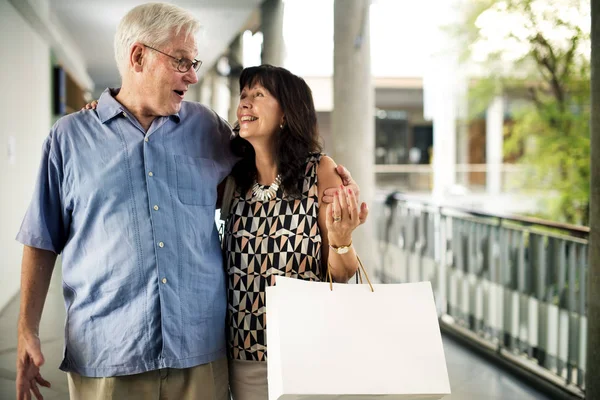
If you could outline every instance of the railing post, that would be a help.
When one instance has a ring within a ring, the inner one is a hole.
[[[534,333],[530,326],[529,319],[529,315],[533,313],[533,308],[530,304],[534,293],[531,280],[527,270],[525,255],[527,238],[525,233],[521,232],[519,236],[517,266],[518,264],[518,285],[519,307],[519,328],[520,348],[527,353],[529,357],[533,357],[533,346],[537,344],[537,332]],[[529,249],[534,248],[530,242]],[[529,251],[529,258],[532,257],[531,251]],[[529,238],[530,241],[534,239]]]
[[[566,366],[566,362],[568,358],[568,312],[565,313],[566,305],[565,297],[566,295],[565,289],[566,283],[567,266],[566,253],[566,244],[564,240],[560,239],[558,242],[558,272],[557,287],[555,294],[559,300],[557,305],[558,309],[557,330],[556,351],[556,362],[557,374],[562,377],[563,373],[563,370]],[[566,316],[567,318],[562,318]]]
[[[578,351],[579,337],[577,314],[575,311],[576,304],[575,295],[576,291],[575,288],[577,279],[576,275],[577,271],[577,260],[580,256],[579,251],[581,245],[572,243],[569,248],[568,265],[568,291],[567,295],[568,329],[568,351],[566,360],[567,364],[567,383],[569,384],[573,382],[573,369],[578,366],[577,355]]]
[[[588,333],[587,317],[585,312],[586,308],[587,288],[587,281],[586,266],[588,266],[588,249],[585,249],[580,252],[581,256],[579,266],[580,293],[579,300],[580,331],[579,341],[580,345],[578,378],[577,381],[578,386],[583,386],[587,372],[587,363],[586,359],[587,355],[587,337]]]
[[[498,338],[501,347],[506,347],[512,350],[514,346],[514,342],[513,338],[517,338],[517,334],[513,334],[513,321],[514,317],[513,313],[515,310],[513,306],[513,294],[515,290],[515,283],[513,280],[513,272],[516,268],[513,255],[513,249],[510,232],[502,226],[502,222],[500,222],[499,231],[499,249],[500,253],[499,272],[499,284],[503,293],[501,320],[501,327]]]
[[[438,286],[439,295],[438,311],[440,315],[442,315],[448,312],[448,290],[449,284],[448,263],[447,259],[448,251],[448,222],[446,217],[442,213],[440,208],[436,214],[436,221],[438,225],[439,233],[438,239],[439,241],[439,247],[436,248],[438,252]]]

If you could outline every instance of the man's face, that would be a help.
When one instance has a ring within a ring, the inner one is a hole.
[[[196,71],[192,68],[184,74],[177,69],[178,61],[164,54],[146,47],[147,56],[150,56],[144,70],[142,77],[145,97],[143,101],[146,105],[144,114],[155,116],[168,116],[179,112],[183,100],[189,86],[198,82]],[[178,59],[185,58],[192,60],[197,56],[197,49],[194,37],[181,34],[173,37],[171,41],[156,49]]]

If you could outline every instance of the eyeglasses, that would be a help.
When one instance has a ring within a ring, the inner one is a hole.
[[[150,49],[160,53],[176,61],[177,61],[177,70],[182,73],[186,73],[192,68],[197,72],[202,64],[202,61],[197,59],[191,60],[187,58],[177,58],[157,49],[147,45],[143,45]]]

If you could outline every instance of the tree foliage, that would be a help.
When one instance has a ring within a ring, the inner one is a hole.
[[[469,93],[470,115],[480,115],[495,96],[501,95],[511,100],[511,122],[505,129],[505,155],[519,154],[519,162],[532,167],[534,172],[526,177],[526,185],[552,193],[547,199],[547,211],[540,216],[570,223],[588,224],[590,160],[589,120],[590,114],[590,61],[589,0],[472,0],[465,5],[464,23],[456,28],[464,46],[463,60],[472,68],[474,78]]]

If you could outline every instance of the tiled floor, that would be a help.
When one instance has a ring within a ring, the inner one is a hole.
[[[478,355],[458,344],[450,338],[444,337],[444,347],[452,394],[443,398],[446,400],[473,400],[477,399],[502,400],[542,400],[550,398],[529,387],[522,381],[509,374],[505,371],[489,363]]]
[[[491,364],[487,363],[480,357],[448,338],[444,338],[445,351],[452,391],[452,395],[445,397],[444,400],[475,400],[479,399],[502,400],[541,400],[549,398],[529,388],[524,383]],[[53,384],[51,389],[42,388],[45,400],[59,400],[68,399],[68,389],[65,375],[57,367],[61,361],[63,340],[64,309],[60,284],[60,276],[57,270],[53,278],[45,308],[41,326],[40,336],[42,340],[42,350],[46,358],[46,363],[42,368],[42,375]],[[0,399],[4,400],[15,399],[15,381],[16,323],[18,312],[18,301],[16,298],[0,315]]]

